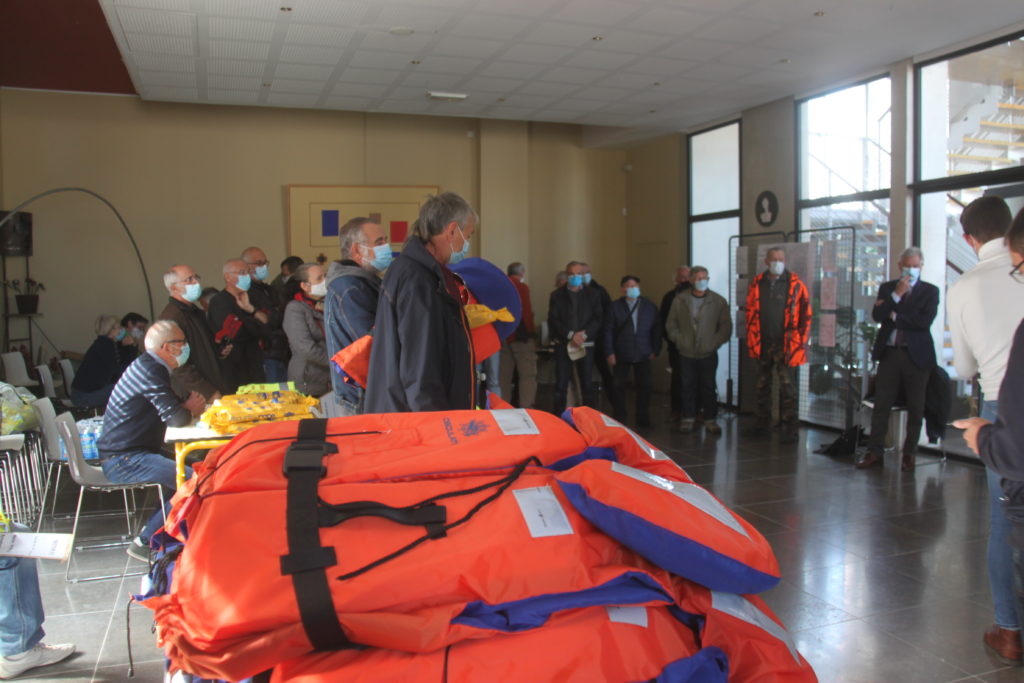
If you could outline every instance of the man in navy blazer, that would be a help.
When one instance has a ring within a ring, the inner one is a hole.
[[[882,284],[872,312],[873,319],[880,324],[873,350],[873,358],[879,363],[876,376],[874,405],[867,455],[855,465],[859,470],[881,464],[890,412],[902,388],[906,399],[907,415],[906,439],[903,445],[901,469],[906,472],[913,471],[916,451],[923,420],[927,383],[937,360],[930,328],[938,311],[939,291],[937,287],[919,279],[924,255],[916,246],[904,251],[900,260],[901,278]]]
[[[662,329],[658,308],[652,301],[640,295],[639,277],[627,275],[619,282],[624,296],[611,303],[605,316],[603,334],[603,346],[608,364],[614,371],[615,390],[612,394],[615,418],[621,422],[626,421],[626,407],[625,386],[632,368],[634,378],[636,397],[636,424],[641,427],[650,426],[649,409],[651,386],[651,361],[660,351],[662,339]]]

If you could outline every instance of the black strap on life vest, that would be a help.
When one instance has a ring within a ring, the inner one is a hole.
[[[354,646],[345,634],[337,618],[327,578],[326,568],[338,564],[334,548],[321,546],[318,519],[318,483],[327,471],[322,459],[337,452],[337,446],[326,441],[327,419],[308,419],[299,421],[297,438],[287,449],[284,460],[283,473],[287,480],[286,527],[289,554],[280,557],[282,574],[291,576],[303,627],[310,642],[317,651],[336,650]]]
[[[332,526],[354,518],[371,516],[383,518],[396,523],[409,526],[423,526],[429,539],[441,538],[446,534],[447,508],[432,502],[420,503],[404,507],[392,507],[382,503],[370,501],[356,501],[347,503],[331,505],[322,502],[319,511],[319,523],[321,527]]]

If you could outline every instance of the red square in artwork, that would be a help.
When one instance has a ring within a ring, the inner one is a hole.
[[[390,243],[403,243],[406,239],[408,231],[408,221],[390,221]]]

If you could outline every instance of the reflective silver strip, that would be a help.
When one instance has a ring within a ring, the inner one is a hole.
[[[624,429],[633,439],[642,450],[647,453],[650,458],[657,460],[671,460],[666,454],[652,446],[634,432],[609,416],[601,414],[605,426]]]
[[[761,629],[770,635],[781,641],[786,645],[797,664],[802,666],[803,663],[789,633],[781,626],[769,617],[752,603],[740,595],[715,591],[711,591],[712,595],[712,608],[727,614]]]
[[[610,467],[614,471],[637,480],[668,491],[709,516],[749,539],[749,534],[732,513],[703,488],[695,484],[672,481],[663,477],[618,463],[614,461]]]
[[[606,606],[606,610],[610,621],[618,623],[623,623],[648,628],[648,617],[647,608],[643,606]]]

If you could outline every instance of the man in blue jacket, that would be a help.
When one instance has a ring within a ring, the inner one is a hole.
[[[331,263],[327,273],[328,293],[325,300],[324,323],[329,359],[340,350],[371,332],[374,326],[381,285],[381,273],[391,264],[392,254],[388,237],[380,225],[365,216],[350,219],[339,231],[341,260]],[[357,385],[345,383],[337,372],[332,370],[331,378],[335,399],[340,415],[345,416],[360,413],[364,390]]]
[[[621,280],[620,284],[623,296],[611,304],[605,317],[603,333],[603,347],[607,352],[607,363],[614,371],[615,390],[613,394],[615,418],[623,423],[627,418],[625,386],[632,369],[636,395],[636,422],[638,426],[645,427],[650,425],[649,410],[651,387],[651,362],[661,350],[662,330],[657,306],[651,300],[641,296],[638,276],[626,275]]]

